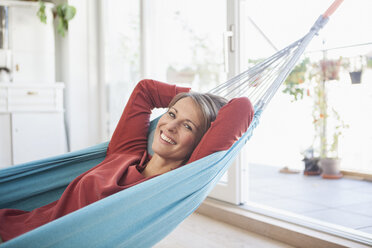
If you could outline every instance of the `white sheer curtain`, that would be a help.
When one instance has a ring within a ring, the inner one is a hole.
[[[126,103],[135,85],[140,79],[140,2],[128,0],[112,0],[108,1],[103,1],[104,7],[105,26],[103,31],[104,35],[105,75],[106,95],[108,132],[110,137],[114,130]]]

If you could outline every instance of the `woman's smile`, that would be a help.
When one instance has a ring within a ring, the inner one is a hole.
[[[176,142],[172,139],[166,135],[161,131],[160,132],[160,137],[163,142],[164,140],[166,144],[176,145]]]

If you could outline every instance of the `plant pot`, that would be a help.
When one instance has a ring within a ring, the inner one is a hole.
[[[341,61],[339,60],[321,60],[320,63],[321,71],[323,76],[326,81],[331,80],[338,80],[339,78],[339,73]]]
[[[353,72],[349,72],[352,84],[359,84],[361,83],[361,79],[362,71],[355,71]]]
[[[322,171],[321,170],[318,164],[319,162],[319,158],[305,158],[303,159],[305,166],[304,175],[310,176],[315,175],[320,175]]]
[[[321,158],[319,162],[320,166],[322,170],[322,176],[323,178],[332,179],[338,179],[342,177],[343,176],[341,172],[340,171],[340,159],[334,158]]]

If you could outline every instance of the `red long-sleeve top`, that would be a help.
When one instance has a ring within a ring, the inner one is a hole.
[[[0,237],[6,241],[67,214],[108,196],[142,182],[152,177],[145,178],[141,173],[151,157],[147,152],[147,135],[150,122],[150,116],[152,108],[166,108],[177,93],[189,91],[189,88],[178,87],[152,80],[142,80],[135,88],[126,106],[109,144],[106,157],[101,163],[79,176],[71,182],[58,200],[29,212],[15,209],[0,209]],[[226,150],[246,131],[253,117],[253,108],[248,98],[234,98],[220,110],[216,119],[201,140],[189,159],[188,164],[217,151]]]

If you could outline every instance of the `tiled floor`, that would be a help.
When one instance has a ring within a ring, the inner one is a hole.
[[[305,176],[301,173],[297,174],[288,174],[278,173],[281,168],[263,165],[256,165],[252,164],[250,167],[250,193],[249,200],[255,202],[280,209],[289,211],[309,217],[348,227],[372,234],[372,182],[363,181],[346,178],[338,179],[334,180],[330,179],[323,179],[319,176]]]

